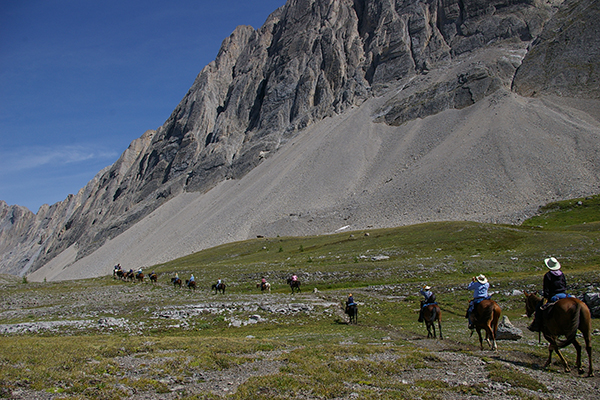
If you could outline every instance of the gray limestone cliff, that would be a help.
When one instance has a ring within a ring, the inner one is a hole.
[[[76,259],[84,257],[125,231],[169,200],[184,192],[205,193],[224,180],[241,178],[311,124],[359,105],[371,98],[404,88],[403,96],[389,96],[387,103],[374,116],[376,121],[394,126],[451,109],[466,108],[500,89],[515,90],[526,95],[542,91],[555,91],[573,81],[586,83],[597,79],[597,53],[589,54],[593,62],[580,62],[589,75],[573,73],[566,62],[573,57],[566,50],[574,40],[580,44],[576,52],[586,52],[581,40],[598,41],[597,28],[590,30],[576,21],[579,42],[564,31],[566,20],[573,19],[573,9],[585,16],[586,3],[598,16],[597,3],[590,1],[574,2],[559,10],[560,1],[518,0],[289,0],[286,5],[272,13],[260,29],[240,25],[224,42],[215,60],[203,68],[187,93],[166,122],[155,131],[149,131],[133,142],[116,163],[102,171],[78,193],[57,204],[42,207],[36,215],[23,208],[0,203],[0,271],[16,274],[31,273],[68,249],[77,252]],[[565,72],[561,79],[551,79],[537,71],[548,65],[539,58],[547,57],[551,50],[555,63],[551,67]],[[530,47],[537,57],[525,55]],[[589,92],[597,96],[597,84]],[[539,81],[530,78],[531,74],[541,77]]]

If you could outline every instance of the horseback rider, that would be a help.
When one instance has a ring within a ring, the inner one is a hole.
[[[353,298],[353,296],[350,292],[346,301],[346,307],[350,307],[351,306],[356,305],[356,304]]]
[[[262,277],[261,280],[261,288],[263,291],[266,287],[267,286],[267,282],[265,277]]]
[[[558,260],[553,257],[551,257],[544,260],[544,264],[550,270],[543,276],[543,299],[536,307],[533,321],[528,327],[529,331],[537,332],[541,331],[542,317],[543,319],[542,306],[545,298],[547,303],[554,303],[560,299],[568,297],[566,293],[567,287],[565,275],[561,270],[561,266]]]
[[[421,305],[419,315],[418,322],[423,322],[423,310],[425,306],[436,302],[435,296],[431,290],[431,286],[425,285],[419,292],[424,298],[424,300],[421,300]]]
[[[468,329],[475,329],[474,322],[472,316],[473,310],[474,312],[475,305],[484,300],[489,298],[488,294],[489,284],[487,278],[481,274],[476,277],[473,277],[471,282],[466,289],[473,291],[473,299],[469,303],[469,307],[467,311],[466,318],[468,318]]]
[[[193,274],[191,274],[191,276],[188,282],[188,286],[191,286],[192,284],[193,281],[195,285],[195,278]]]
[[[298,280],[297,274],[296,276],[295,274],[291,276],[293,277],[291,278],[292,282],[297,282]]]
[[[177,272],[176,271],[175,278],[175,279],[179,279],[179,276]]]

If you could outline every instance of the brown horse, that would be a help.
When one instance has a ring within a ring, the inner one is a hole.
[[[288,285],[290,285],[292,293],[293,295],[295,291],[300,292],[301,292],[300,283],[300,281],[296,280],[295,281],[290,278],[288,278],[287,281]]]
[[[157,283],[157,274],[155,273],[151,273],[149,276],[150,281],[154,284],[155,283]]]
[[[480,349],[483,350],[483,341],[481,333],[481,329],[486,332],[486,342],[490,345],[492,350],[497,351],[496,334],[499,320],[501,313],[501,308],[494,300],[486,299],[476,304],[473,311],[472,320],[479,337]]]
[[[124,280],[128,281],[132,281],[133,283],[135,273],[132,271],[127,271],[129,272],[125,272],[124,276]]]
[[[423,309],[423,319],[426,325],[428,333],[428,338],[432,337],[436,338],[435,320],[437,321],[439,330],[439,337],[443,340],[442,330],[441,325],[441,311],[440,307],[436,304],[430,304]],[[433,335],[431,330],[433,329]]]
[[[217,294],[220,290],[223,295],[225,292],[226,286],[225,284],[221,282],[222,283],[213,284],[211,287],[212,290],[215,290],[215,294]]]
[[[196,282],[194,281],[186,280],[185,282],[187,287],[194,290],[196,289]]]
[[[178,285],[180,289],[182,286],[182,280],[179,278],[174,278],[176,277],[172,278],[171,279],[172,284],[173,282],[174,287]]]
[[[548,350],[550,354],[544,368],[551,364],[552,351],[556,351],[564,366],[566,372],[570,372],[567,362],[559,350],[571,344],[575,347],[577,353],[576,366],[581,375],[584,371],[581,364],[581,346],[576,339],[576,335],[578,330],[582,333],[589,362],[588,377],[594,376],[592,363],[591,346],[591,314],[587,305],[577,298],[565,298],[558,300],[550,309],[542,310],[543,316],[540,326],[542,333],[549,343]],[[526,313],[529,318],[535,312],[537,305],[541,300],[536,294],[525,292],[525,299]],[[567,338],[563,341],[558,339],[562,334]]]
[[[144,279],[144,274],[141,272],[139,272],[135,274],[135,279],[141,283],[143,283]]]

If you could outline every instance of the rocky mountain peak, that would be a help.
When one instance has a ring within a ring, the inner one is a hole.
[[[460,110],[470,107],[500,90],[509,92],[513,86],[518,93],[530,95],[543,85],[543,93],[556,89],[558,80],[546,79],[542,82],[531,78],[547,65],[540,61],[529,63],[526,55],[530,46],[538,54],[558,53],[577,37],[579,57],[587,57],[591,66],[597,65],[598,54],[585,51],[585,41],[596,43],[599,37],[583,23],[558,36],[547,32],[563,29],[566,20],[580,14],[598,15],[596,4],[588,0],[570,2],[556,13],[561,1],[501,0],[444,0],[437,2],[422,0],[291,0],[271,14],[262,27],[239,26],[223,43],[215,60],[203,68],[188,91],[165,123],[155,131],[148,131],[131,143],[116,163],[102,171],[77,194],[60,203],[39,210],[37,215],[1,204],[2,271],[25,273],[39,268],[60,255],[69,254],[67,264],[86,257],[133,226],[169,201],[187,193],[206,194],[221,183],[231,179],[241,179],[311,126],[365,104],[373,99],[384,99],[373,111],[372,122],[394,127],[450,110]],[[552,65],[566,71],[567,60],[578,56],[565,50],[565,58]],[[594,72],[575,78],[584,85],[597,80]],[[561,37],[558,47],[547,43]],[[597,93],[597,82],[587,93]]]

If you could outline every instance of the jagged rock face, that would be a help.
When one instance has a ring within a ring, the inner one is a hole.
[[[517,73],[514,82],[514,90],[518,93],[525,96],[534,96],[544,94],[600,99],[600,27],[597,20],[600,13],[600,2],[592,0],[584,0],[576,1],[570,0],[564,6],[546,26],[541,34],[534,42],[531,49],[528,53],[524,63]]]
[[[553,12],[552,5],[528,0],[444,0],[440,1],[398,0],[289,0],[286,5],[274,12],[258,31],[246,26],[238,27],[223,43],[216,59],[203,69],[188,92],[164,125],[134,141],[115,164],[101,172],[76,195],[52,207],[44,207],[35,215],[20,208],[0,204],[2,251],[1,271],[32,272],[68,248],[77,250],[77,259],[89,254],[108,240],[115,237],[170,199],[184,192],[206,192],[223,180],[242,177],[307,126],[394,89],[416,77],[432,76],[434,72],[498,43],[508,43],[493,57],[465,64],[457,73],[435,78],[428,87],[416,86],[411,98],[391,96],[388,102],[378,113],[377,121],[393,125],[434,114],[449,108],[465,108],[501,88],[509,88],[529,43],[538,36]]]

